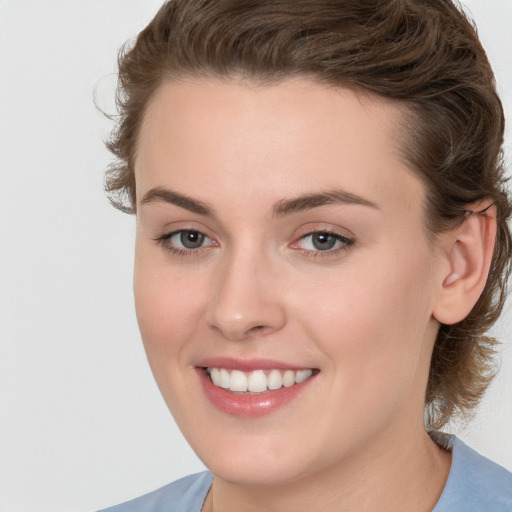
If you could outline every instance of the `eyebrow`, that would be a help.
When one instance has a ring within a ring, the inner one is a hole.
[[[169,203],[201,215],[208,216],[213,216],[213,210],[210,206],[203,202],[193,199],[189,197],[168,189],[160,187],[156,187],[148,191],[144,196],[140,204],[147,204],[157,202]]]
[[[338,204],[359,205],[373,208],[379,210],[378,206],[374,203],[357,195],[348,192],[341,189],[337,189],[329,191],[309,194],[288,200],[280,200],[274,205],[273,212],[274,217],[281,217],[289,214],[298,212],[322,206]]]
[[[273,217],[282,217],[294,213],[328,205],[338,204],[359,205],[379,209],[376,204],[355,194],[339,189],[329,191],[309,194],[290,199],[283,199],[276,202],[273,207]],[[172,204],[198,214],[211,217],[214,216],[214,209],[206,203],[192,198],[174,191],[161,187],[157,187],[148,191],[142,199],[141,204],[147,204],[157,202],[162,202]]]

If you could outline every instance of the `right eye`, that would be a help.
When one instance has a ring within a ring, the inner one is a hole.
[[[184,255],[196,252],[206,247],[217,245],[210,237],[199,231],[195,230],[179,230],[163,235],[155,240],[166,249],[173,253]]]

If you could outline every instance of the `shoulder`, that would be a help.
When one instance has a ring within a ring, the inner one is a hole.
[[[504,468],[484,457],[455,437],[448,437],[448,444],[453,453],[452,465],[447,483],[439,501],[433,512],[469,512],[476,511],[495,512],[512,512],[512,474]]]
[[[113,507],[111,507],[99,512],[199,512],[202,506],[212,482],[212,474],[206,471],[201,473],[190,475],[167,485],[150,493]]]

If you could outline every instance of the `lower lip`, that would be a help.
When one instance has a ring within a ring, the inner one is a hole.
[[[250,394],[234,393],[222,388],[218,387],[213,384],[203,368],[197,368],[199,376],[204,392],[213,405],[221,411],[231,415],[246,418],[255,418],[270,414],[284,407],[295,399],[299,397],[304,390],[315,377],[316,374],[302,382],[289,387],[282,387],[278,390],[274,390],[256,394]]]

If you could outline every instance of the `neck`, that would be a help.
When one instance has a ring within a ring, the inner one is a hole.
[[[421,426],[400,440],[382,439],[376,440],[355,456],[349,457],[340,464],[308,477],[277,486],[256,487],[235,485],[215,477],[211,492],[203,508],[204,512],[233,512],[241,510],[252,512],[264,510],[271,512],[295,512],[299,510],[322,510],[326,512],[362,512],[406,510],[410,512],[427,512],[433,509],[441,494],[448,477],[452,455],[435,444]]]

